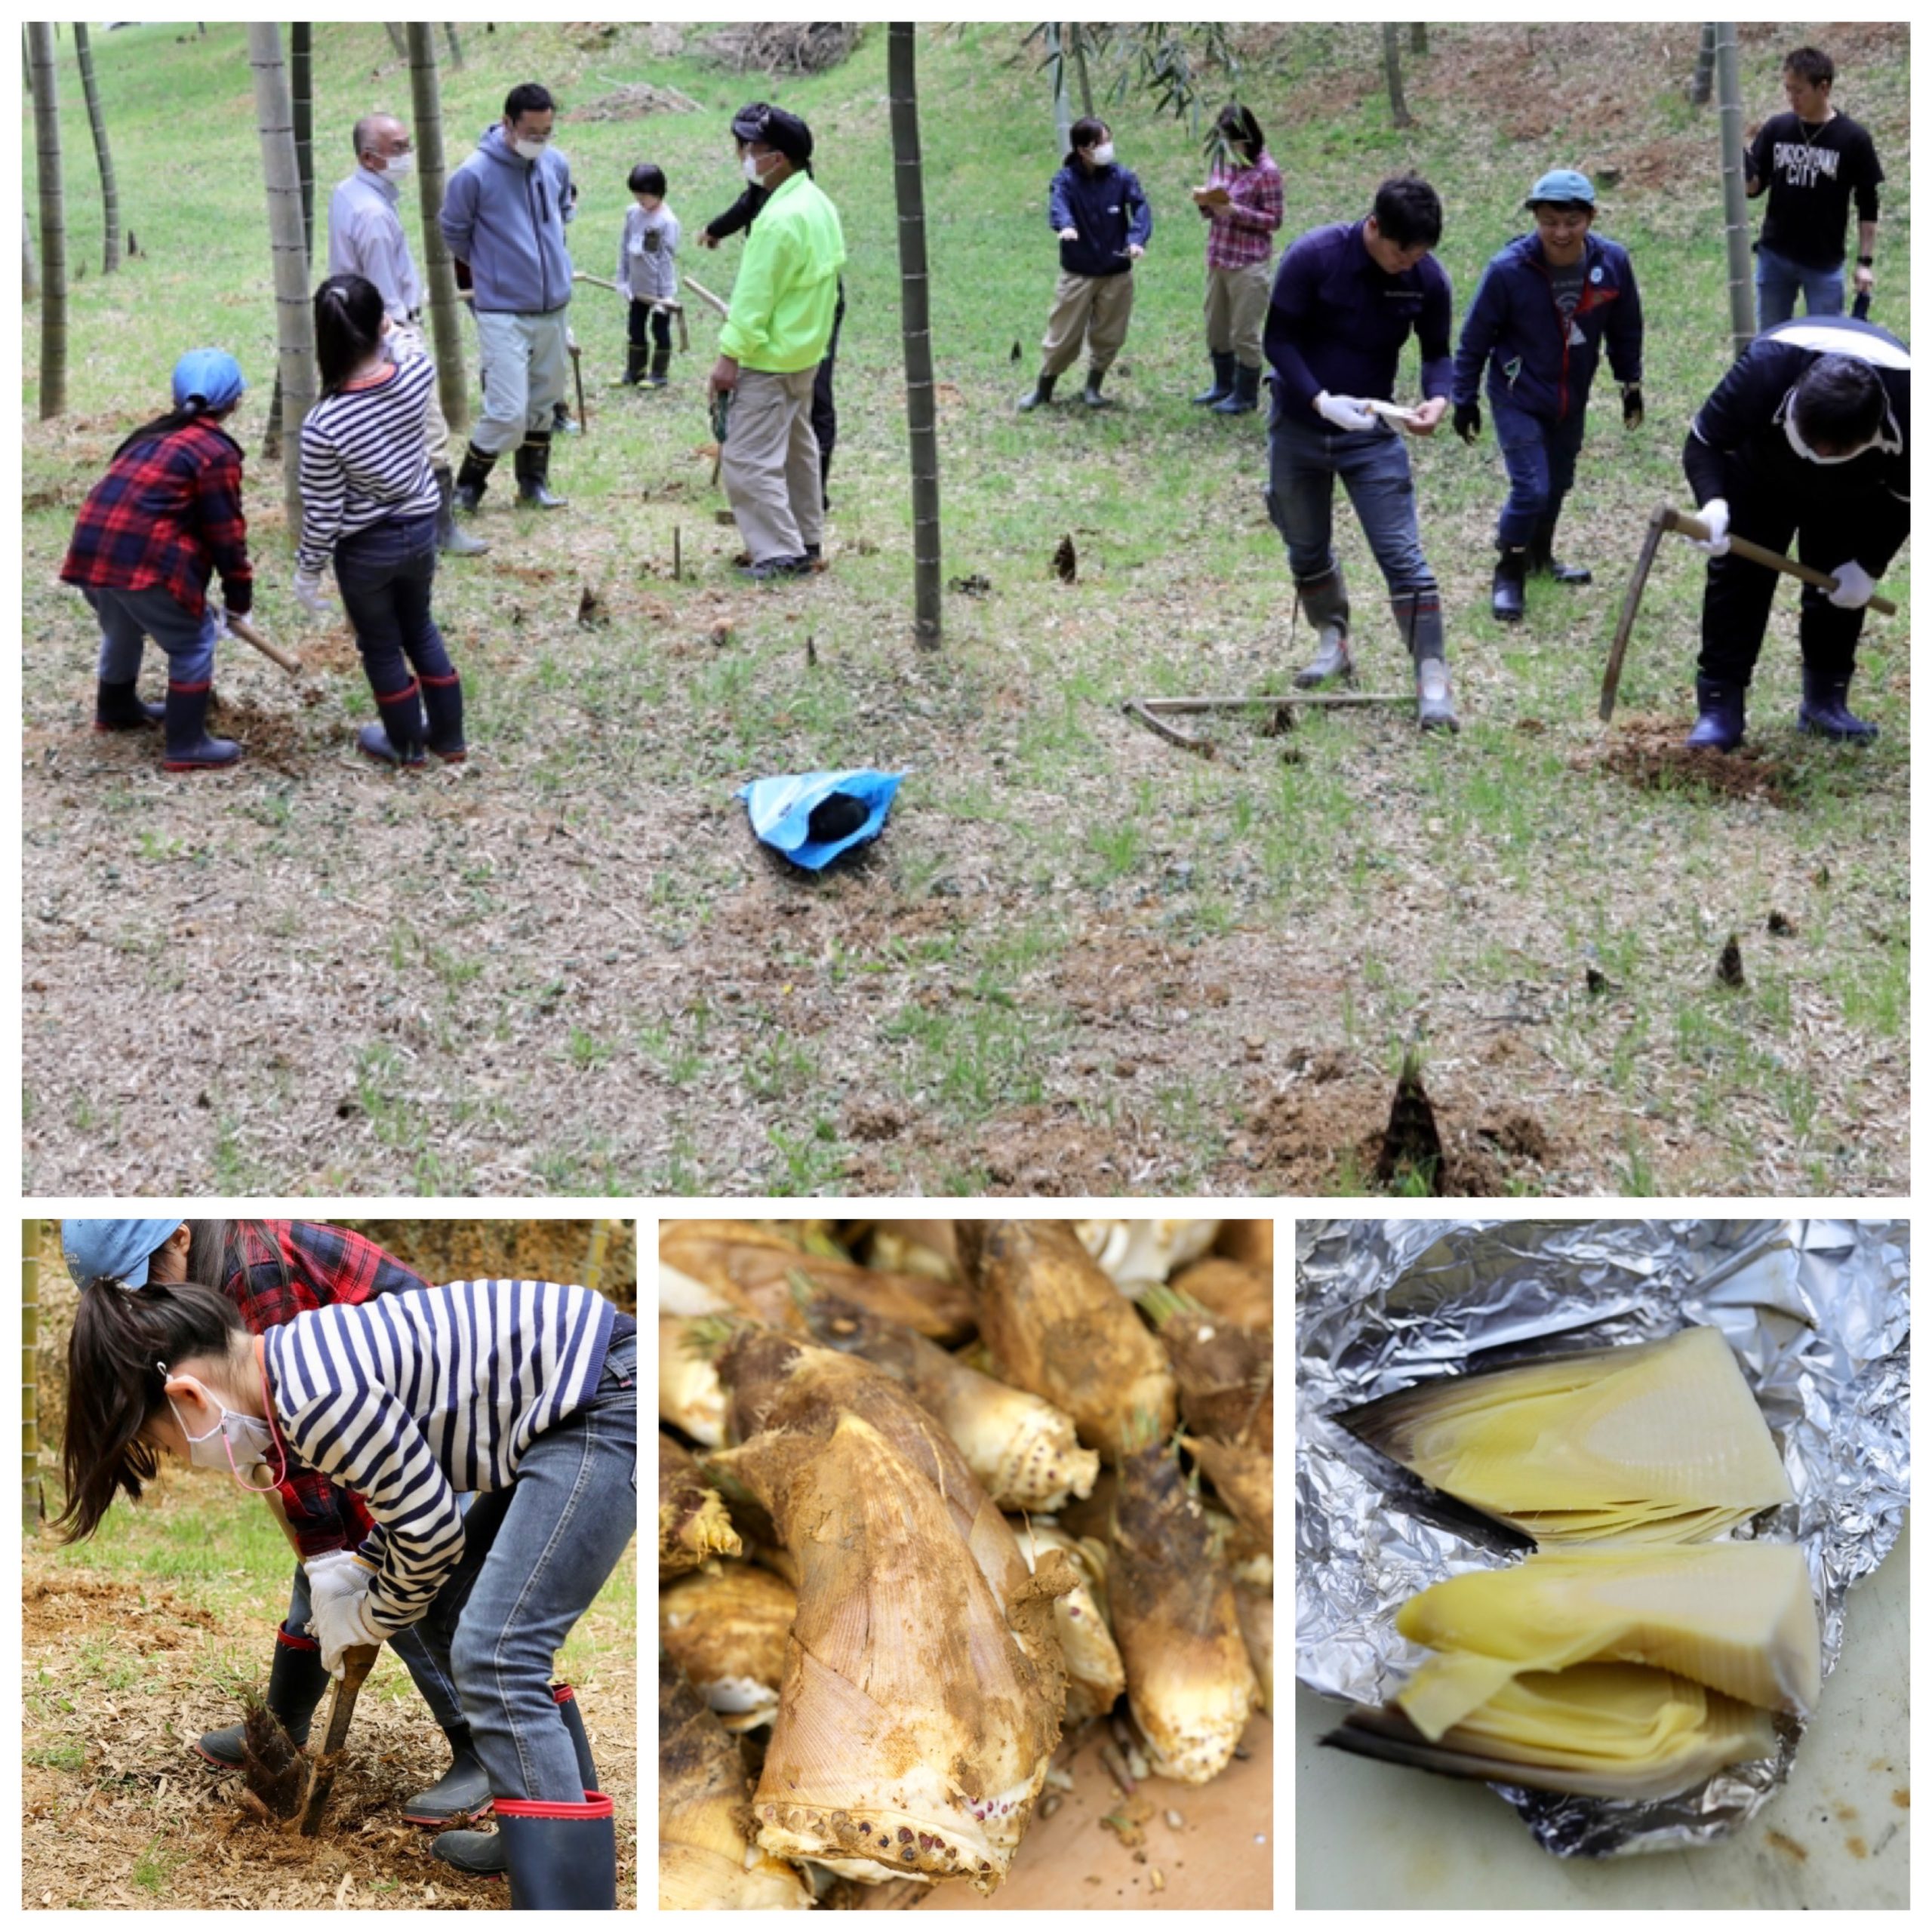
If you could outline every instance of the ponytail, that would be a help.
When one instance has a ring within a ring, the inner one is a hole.
[[[166,1402],[162,1367],[197,1355],[225,1357],[247,1332],[237,1312],[221,1291],[192,1282],[134,1290],[102,1277],[83,1288],[67,1351],[68,1401],[62,1445],[66,1505],[56,1523],[66,1526],[63,1540],[70,1544],[92,1536],[118,1491],[135,1502],[158,1470],[158,1453],[140,1438],[140,1431]]]

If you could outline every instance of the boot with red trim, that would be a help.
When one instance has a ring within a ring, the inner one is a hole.
[[[581,1804],[498,1796],[494,1803],[507,1857],[511,1909],[614,1911],[617,1909],[614,1804],[609,1796],[586,1789]]]
[[[312,1715],[331,1681],[321,1663],[317,1641],[303,1635],[292,1635],[285,1628],[278,1629],[265,1703],[297,1746],[305,1743],[309,1734]],[[242,1768],[244,1726],[238,1724],[204,1734],[193,1747],[210,1764],[220,1770]]]

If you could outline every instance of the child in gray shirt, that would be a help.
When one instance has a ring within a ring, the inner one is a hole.
[[[623,384],[665,387],[671,354],[671,310],[658,304],[675,302],[678,287],[675,262],[681,224],[666,203],[666,180],[661,167],[642,162],[631,170],[628,184],[635,204],[626,216],[617,276],[617,284],[628,304],[628,354]]]

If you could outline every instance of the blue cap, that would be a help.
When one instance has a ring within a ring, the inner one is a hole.
[[[1554,169],[1546,172],[1537,180],[1523,205],[1527,209],[1540,202],[1580,204],[1593,208],[1595,205],[1595,191],[1587,176],[1574,169]]]
[[[180,1217],[162,1219],[75,1219],[63,1220],[61,1231],[63,1257],[76,1284],[84,1287],[97,1278],[107,1278],[137,1288],[147,1284],[151,1257],[183,1224]]]
[[[189,351],[178,360],[173,373],[173,394],[177,408],[184,408],[197,397],[208,411],[221,410],[236,401],[247,387],[235,358],[223,349],[205,348]]]

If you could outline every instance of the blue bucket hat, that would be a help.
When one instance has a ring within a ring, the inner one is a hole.
[[[1536,180],[1524,205],[1528,209],[1541,202],[1558,204],[1578,204],[1593,208],[1595,205],[1595,191],[1587,176],[1574,169],[1553,169],[1545,173]]]
[[[247,386],[235,358],[224,350],[212,348],[192,349],[182,356],[174,368],[172,382],[174,398],[177,408],[184,408],[197,398],[210,412],[223,409],[238,399]]]
[[[151,1256],[183,1224],[180,1217],[163,1219],[78,1219],[63,1220],[61,1229],[63,1255],[75,1284],[84,1287],[97,1278],[107,1278],[134,1289],[148,1283]]]

